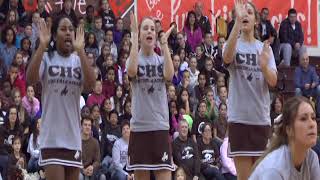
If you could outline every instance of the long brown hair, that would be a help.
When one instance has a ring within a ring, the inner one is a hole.
[[[315,112],[315,110],[310,101],[306,98],[302,96],[298,96],[291,98],[286,101],[283,107],[282,116],[281,118],[279,127],[275,129],[275,135],[273,136],[271,141],[267,149],[263,155],[258,159],[253,167],[253,171],[257,166],[268,154],[277,149],[282,145],[288,145],[289,141],[288,136],[286,129],[289,127],[293,127],[295,119],[297,115],[298,109],[300,105],[304,102],[304,103],[308,103],[313,109]]]

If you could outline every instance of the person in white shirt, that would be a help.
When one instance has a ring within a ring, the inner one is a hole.
[[[41,119],[37,119],[35,123],[36,125],[36,126],[33,131],[33,132],[30,137],[28,145],[27,151],[30,155],[31,156],[29,161],[28,164],[27,168],[28,172],[38,172],[40,169],[38,163],[38,162],[40,151],[39,135],[40,129]]]
[[[302,180],[315,180],[320,178],[320,170],[318,157],[315,152],[311,148],[316,144],[317,138],[317,126],[315,110],[308,98],[296,96],[286,101],[280,121],[279,125],[275,130],[275,134],[269,145],[269,146],[264,155],[256,162],[256,167],[248,180]]]

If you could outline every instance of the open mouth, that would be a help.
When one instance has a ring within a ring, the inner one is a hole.
[[[153,40],[152,36],[147,36],[146,40],[148,41],[152,41]]]
[[[66,39],[65,41],[65,45],[68,46],[72,46],[72,40],[70,39]]]
[[[246,19],[241,22],[244,24],[246,24],[250,22]]]

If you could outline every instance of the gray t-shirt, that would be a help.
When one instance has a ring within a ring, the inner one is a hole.
[[[228,65],[228,70],[230,74],[229,90],[228,99],[228,120],[229,122],[246,124],[251,125],[271,125],[270,114],[270,98],[268,85],[265,79],[261,70],[258,56],[262,51],[263,47],[263,43],[257,40],[253,43],[245,42],[239,38],[237,42],[236,49],[236,53],[234,61]],[[271,69],[277,71],[275,62],[273,54],[271,48],[270,49],[271,54],[268,65]]]
[[[318,157],[314,151],[310,149],[306,154],[306,158],[303,163],[299,171],[295,168],[292,162],[290,151],[289,147],[287,145],[283,145],[272,152],[265,157],[258,165],[248,180],[318,180],[320,177],[320,170]]]
[[[134,132],[156,131],[159,130],[169,130],[169,121],[168,102],[167,97],[164,76],[163,78],[164,59],[155,53],[151,56],[145,57],[140,50],[138,57],[138,70],[136,78],[133,78],[131,83],[132,87],[132,117],[130,122],[131,124],[131,130]],[[130,59],[128,59],[126,65],[127,69],[129,64]]]
[[[77,150],[81,151],[80,110],[80,96],[82,91],[83,75],[82,75],[80,58],[76,55],[72,54],[68,57],[61,57],[56,51],[50,60],[47,53],[45,53],[40,66],[39,74],[42,87],[42,119],[40,135],[40,149],[49,148],[64,148],[72,150]]]

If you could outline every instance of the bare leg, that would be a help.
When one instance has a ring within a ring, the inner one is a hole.
[[[150,171],[142,170],[135,170],[134,173],[134,179],[137,180],[150,180]]]
[[[80,169],[75,167],[65,167],[65,180],[79,180]]]
[[[168,170],[156,170],[158,171],[154,171],[155,175],[157,180],[170,180],[172,179],[171,175],[172,177],[172,172]]]
[[[65,180],[65,170],[63,166],[61,165],[48,165],[44,167],[45,171],[46,180],[57,180],[57,179],[61,180]]]
[[[234,157],[234,160],[237,172],[237,176],[238,180],[248,180],[249,176],[250,176],[253,164],[253,158],[249,156],[241,156],[237,157]]]

